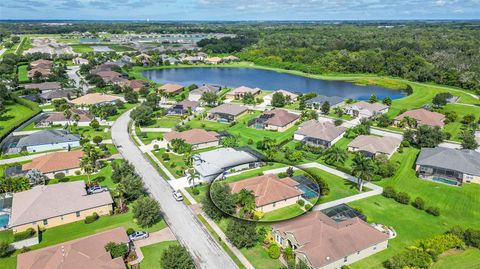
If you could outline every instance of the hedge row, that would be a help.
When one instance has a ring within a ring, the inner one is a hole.
[[[93,223],[95,221],[99,218],[98,214],[95,212],[91,215],[86,217],[84,221],[85,224]]]
[[[16,233],[12,236],[14,236],[14,242],[19,241],[20,241],[34,237],[36,235],[36,231],[32,228],[28,228],[28,229],[22,232]]]

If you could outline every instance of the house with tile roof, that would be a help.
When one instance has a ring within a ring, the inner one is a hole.
[[[289,98],[291,102],[295,102],[297,100],[298,96],[299,95],[286,90],[280,89],[263,97],[264,102],[268,105],[271,105],[271,102],[275,93],[281,93],[285,98]]]
[[[354,152],[360,152],[364,153],[368,157],[373,157],[380,154],[386,155],[389,158],[395,153],[401,144],[401,140],[395,137],[385,136],[383,137],[371,135],[359,135],[348,144],[348,150]]]
[[[283,132],[294,126],[296,122],[300,119],[300,115],[289,111],[284,109],[278,109],[276,108],[269,111],[265,112],[256,118],[249,122],[248,126],[257,129],[274,130],[279,132]]]
[[[124,269],[126,266],[123,257],[112,258],[111,254],[105,250],[105,245],[110,242],[118,243],[129,244],[129,239],[124,228],[120,227],[114,229],[98,233],[85,237],[65,242],[48,247],[22,253],[17,256],[17,269],[82,269],[86,268],[93,269]]]
[[[184,88],[184,86],[177,84],[173,84],[167,83],[157,88],[157,92],[159,93],[163,92],[169,94],[178,94],[182,92]]]
[[[193,146],[194,149],[200,149],[219,146],[220,136],[217,132],[212,131],[208,131],[201,129],[193,129],[180,132],[175,131],[169,132],[164,135],[164,139],[170,144],[172,140],[177,139],[183,140],[186,143]]]
[[[434,148],[422,148],[416,162],[416,169],[417,173],[420,178],[448,184],[459,185],[465,183],[473,183],[480,184],[480,153],[473,150],[455,149],[440,147]]]
[[[294,139],[302,142],[305,144],[318,147],[329,148],[342,138],[346,131],[346,128],[341,126],[336,126],[332,123],[328,121],[320,122],[316,120],[310,120],[301,124],[300,123],[298,130],[294,134]]]
[[[60,125],[64,126],[68,124],[71,124],[75,122],[74,115],[78,115],[79,117],[78,123],[77,121],[78,126],[88,126],[89,124],[95,117],[87,111],[86,110],[76,109],[71,109],[71,118],[67,119],[64,112],[59,112],[47,113],[48,117],[42,120],[41,123],[43,125],[49,125],[47,126],[56,125]]]
[[[213,93],[217,94],[220,91],[221,87],[207,84],[199,87],[189,92],[188,100],[200,102],[200,100],[204,93],[210,92]]]
[[[86,190],[86,186],[84,181],[75,181],[48,185],[41,185],[26,191],[14,193],[10,217],[8,227],[12,229],[14,233],[20,232],[30,228],[36,230],[39,228],[50,228],[69,223],[82,220],[91,215],[95,212],[99,215],[108,215],[113,208],[113,199],[108,191],[94,194],[88,194]]]
[[[22,170],[25,171],[36,169],[43,173],[46,177],[51,179],[55,177],[53,176],[58,173],[63,173],[67,176],[74,176],[76,171],[80,171],[80,164],[83,154],[83,150],[72,150],[74,151],[61,152],[57,152],[51,153],[38,157],[34,159],[30,162],[22,165]]]
[[[235,121],[240,117],[246,113],[248,112],[248,108],[244,106],[236,104],[229,103],[225,103],[212,109],[207,112],[207,119],[220,122],[229,123]]]
[[[231,100],[238,99],[242,98],[245,94],[249,93],[255,96],[261,93],[261,90],[258,88],[252,88],[244,86],[240,86],[226,93],[225,98]]]
[[[418,109],[415,109],[407,111],[401,114],[394,119],[394,124],[398,126],[401,124],[402,120],[403,120],[408,117],[409,118],[414,119],[417,123],[417,125],[425,125],[433,127],[436,126],[441,127],[445,126],[444,121],[446,117],[445,115],[437,112],[433,112],[422,108]]]
[[[117,96],[109,95],[101,93],[90,93],[83,96],[82,96],[70,101],[73,104],[79,106],[97,105],[106,104],[113,104],[117,102],[119,100],[121,100],[121,98]]]
[[[301,197],[302,192],[296,187],[300,184],[291,178],[280,178],[274,174],[267,174],[255,177],[234,182],[229,184],[232,193],[237,193],[244,189],[252,191],[255,197],[256,211],[268,212],[289,206],[295,204]]]
[[[357,217],[346,220],[340,222],[336,222],[320,211],[314,211],[292,219],[276,223],[272,225],[272,232],[275,242],[283,248],[289,247],[293,249],[297,259],[301,260],[307,264],[310,268],[321,269],[338,269],[345,265],[351,264],[386,249],[388,246],[389,235],[378,230]]]

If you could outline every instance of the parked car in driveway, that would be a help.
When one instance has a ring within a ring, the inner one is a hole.
[[[176,201],[183,201],[183,196],[181,192],[179,191],[173,191],[173,197],[174,197]]]
[[[129,235],[129,239],[132,241],[134,241],[147,238],[149,237],[149,233],[148,232],[138,231],[136,232],[132,233],[134,234]]]
[[[108,187],[104,186],[92,186],[94,187],[90,187],[87,191],[88,194],[100,193],[103,192],[108,191]]]

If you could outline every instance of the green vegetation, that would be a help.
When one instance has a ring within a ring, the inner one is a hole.
[[[442,255],[441,255],[439,260],[433,265],[432,269],[447,269],[454,268],[471,269],[480,268],[480,250],[476,248],[470,248],[463,251],[459,250],[454,250],[448,251]]]
[[[146,126],[142,126],[144,127],[151,128],[171,128],[175,127],[176,124],[180,123],[180,118],[178,117],[163,117],[161,118],[155,119],[152,123]]]
[[[162,148],[157,151],[153,152],[156,157],[167,169],[175,178],[179,178],[183,176],[184,176],[184,172],[187,168],[185,161],[183,156],[173,153],[168,153],[165,148]]]
[[[347,180],[317,168],[308,168],[310,169],[305,169],[307,172],[318,176],[327,182],[330,190],[329,194],[325,196],[321,196],[317,203],[320,204],[336,200],[350,196],[358,194],[358,190],[357,185]]]
[[[93,52],[93,49],[89,46],[91,45],[83,44],[73,44],[71,45],[70,45],[75,53],[79,53],[81,54],[91,52]]]
[[[265,213],[265,214],[261,219],[261,221],[276,221],[293,218],[302,214],[305,212],[298,204],[294,204],[289,206]]]
[[[27,71],[28,65],[21,65],[19,66],[18,67],[18,79],[19,83],[25,83],[29,82],[29,80],[27,75],[28,69]]]
[[[32,102],[19,98],[22,103],[16,102],[12,100],[5,101],[5,111],[0,117],[0,138],[2,138],[8,134],[11,131],[21,125],[21,124],[40,112],[38,105]]]
[[[171,246],[179,245],[178,241],[166,241],[162,242],[146,246],[140,248],[144,256],[144,258],[141,263],[141,268],[148,269],[162,269],[164,268],[161,263],[160,261],[163,254],[165,250]]]

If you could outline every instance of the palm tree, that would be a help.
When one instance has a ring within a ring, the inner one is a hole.
[[[332,146],[326,151],[324,157],[327,164],[331,164],[338,163],[343,164],[346,160],[348,157],[347,153],[345,150],[335,146]]]
[[[362,191],[364,181],[371,181],[373,178],[375,171],[376,167],[374,162],[373,159],[365,157],[363,153],[357,153],[353,159],[352,168],[352,174],[358,178],[358,183],[359,191]]]
[[[200,179],[199,174],[192,168],[190,169],[188,169],[188,173],[187,178],[189,185],[193,186],[193,187],[197,186],[195,184],[195,179]]]

